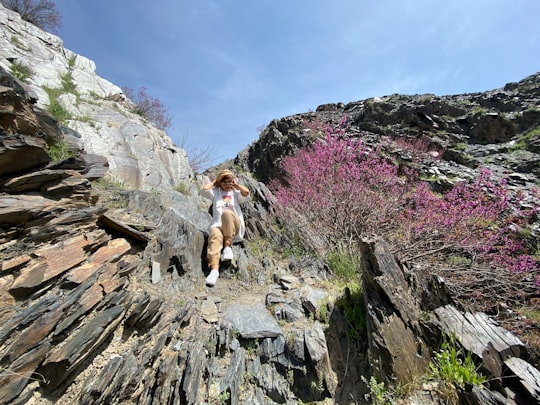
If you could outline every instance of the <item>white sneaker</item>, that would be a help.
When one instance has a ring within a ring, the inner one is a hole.
[[[227,261],[232,260],[234,257],[234,255],[231,247],[230,246],[226,246],[223,250],[222,255],[222,260]]]
[[[219,271],[215,269],[212,269],[210,273],[205,280],[206,285],[209,286],[213,286],[216,284],[217,280],[219,277]]]

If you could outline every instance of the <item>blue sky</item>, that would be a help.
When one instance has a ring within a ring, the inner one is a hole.
[[[63,19],[63,26],[58,33],[67,48],[94,61],[99,75],[119,86],[127,86],[135,90],[145,86],[149,95],[162,101],[173,118],[169,135],[177,145],[184,139],[199,147],[211,147],[217,151],[217,163],[233,157],[257,138],[260,129],[273,119],[317,109],[318,105],[334,102],[349,102],[396,93],[448,95],[491,90],[540,71],[540,0],[534,0],[169,0],[55,0],[56,7]]]

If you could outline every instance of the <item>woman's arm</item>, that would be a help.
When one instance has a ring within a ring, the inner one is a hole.
[[[208,190],[212,189],[215,185],[215,181],[211,181],[213,182],[210,182],[206,184],[201,188],[204,190]]]
[[[242,195],[242,196],[246,197],[249,196],[250,192],[248,188],[244,186],[237,183],[235,179],[233,185],[233,187],[237,190],[239,190]]]

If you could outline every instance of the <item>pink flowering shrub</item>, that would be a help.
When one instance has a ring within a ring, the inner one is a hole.
[[[306,222],[325,230],[326,234],[321,236],[327,239],[329,244],[337,240],[348,240],[371,232],[378,228],[379,224],[390,223],[400,206],[399,201],[407,188],[407,182],[398,176],[397,167],[367,149],[357,139],[346,139],[342,137],[345,129],[343,121],[338,128],[330,128],[325,139],[316,142],[309,148],[301,150],[295,155],[284,159],[282,167],[286,174],[287,187],[283,187],[273,184],[278,201],[285,207],[301,214]]]
[[[122,87],[122,90],[127,98],[131,99],[135,104],[134,112],[140,115],[153,123],[156,127],[165,131],[171,128],[172,119],[166,106],[158,99],[151,97],[147,92],[145,87],[143,85],[136,94],[130,87]]]
[[[524,242],[519,232],[538,211],[538,207],[530,209],[520,208],[523,196],[519,194],[512,201],[505,182],[493,183],[489,170],[483,169],[475,183],[460,182],[443,196],[438,196],[431,192],[425,183],[419,183],[411,201],[412,205],[407,209],[406,214],[410,219],[416,235],[414,239],[428,238],[435,233],[441,236],[437,238],[450,247],[455,247],[467,252],[472,256],[476,256],[482,261],[506,268],[511,271],[533,271],[536,266],[534,259],[528,253]]]
[[[396,246],[404,246],[417,256],[428,256],[430,252],[457,252],[477,262],[505,268],[511,271],[532,272],[537,271],[537,263],[529,253],[519,232],[531,217],[537,214],[538,206],[526,210],[521,208],[521,195],[512,197],[504,182],[494,183],[489,172],[485,169],[474,183],[460,182],[442,196],[434,193],[426,182],[421,181],[413,169],[400,169],[377,150],[370,150],[359,140],[345,137],[346,125],[345,117],[336,128],[329,127],[325,138],[291,156],[285,158],[282,163],[286,184],[274,183],[270,185],[288,220],[310,225],[310,229],[320,230],[318,237],[325,239],[328,247],[339,243],[354,244],[361,237],[373,234],[381,235]]]
[[[321,131],[325,132],[330,128],[332,128],[327,124],[323,123],[323,122],[316,118],[312,119],[309,119],[303,120],[302,124],[304,129],[307,129],[315,131]]]
[[[427,154],[434,159],[438,159],[443,155],[443,150],[441,146],[434,144],[428,136],[422,136],[411,140],[401,137],[399,137],[393,141],[398,147],[404,150],[408,150],[414,154]]]

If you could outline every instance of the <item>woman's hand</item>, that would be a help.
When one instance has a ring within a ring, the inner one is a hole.
[[[235,189],[240,191],[243,196],[247,197],[250,193],[248,188],[237,183],[235,178],[234,180],[233,178],[233,186]]]

